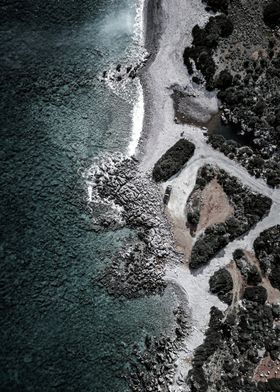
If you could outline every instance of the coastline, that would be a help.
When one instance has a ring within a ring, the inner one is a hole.
[[[145,21],[147,25],[146,30],[146,45],[155,52],[141,73],[141,82],[144,90],[145,110],[144,124],[138,150],[138,156],[141,161],[140,169],[144,172],[151,169],[162,154],[177,141],[181,133],[186,131],[190,134],[200,133],[200,128],[190,125],[174,124],[174,112],[172,95],[174,87],[178,87],[188,92],[196,95],[192,100],[190,97],[190,103],[198,113],[206,108],[210,113],[214,113],[218,110],[216,97],[214,93],[210,94],[203,91],[203,89],[195,90],[182,60],[184,48],[190,43],[192,26],[197,23],[203,25],[207,20],[209,16],[205,10],[203,4],[198,4],[192,0],[185,2],[178,0],[171,4],[164,0],[156,3],[157,10],[149,11],[150,15],[146,16]],[[150,10],[151,2],[146,2],[145,13]],[[183,15],[189,15],[188,21]],[[156,150],[150,146],[156,146]]]
[[[175,324],[171,328],[171,335],[151,343],[153,337],[146,335],[144,353],[136,350],[137,362],[140,367],[145,364],[144,372],[131,373],[132,391],[146,384],[159,390],[161,383],[171,392],[189,391],[188,386],[182,385],[194,381],[193,374],[197,369],[196,358],[206,341],[213,313],[220,314],[224,317],[240,305],[235,298],[242,298],[243,293],[231,297],[233,302],[226,302],[212,290],[211,279],[223,269],[228,272],[238,292],[236,269],[230,274],[229,269],[234,263],[233,255],[236,250],[253,253],[255,240],[267,229],[279,223],[277,211],[280,201],[280,190],[269,188],[263,179],[254,177],[244,167],[209,144],[205,124],[220,111],[217,90],[208,91],[206,83],[198,82],[189,74],[183,60],[185,48],[193,44],[193,27],[197,25],[206,30],[211,14],[205,8],[203,2],[176,0],[171,4],[168,0],[149,1],[145,0],[142,17],[137,16],[143,23],[143,41],[150,55],[138,66],[138,100],[134,101],[132,134],[128,147],[128,155],[103,161],[96,185],[97,195],[114,200],[120,207],[118,219],[110,211],[105,223],[106,227],[118,228],[121,223],[136,231],[138,240],[120,255],[121,261],[115,259],[102,278],[102,283],[110,294],[132,298],[145,295],[162,294],[168,285],[176,295],[175,303],[168,308],[173,311]],[[223,208],[229,209],[220,221],[213,219],[213,214],[219,211],[213,204],[213,199],[218,206],[220,200],[224,200]],[[162,172],[154,182],[151,175],[156,163]],[[179,156],[186,154],[177,172],[172,169],[181,158],[173,158],[178,151]],[[257,207],[263,200],[265,210],[260,207],[260,214],[255,208],[248,210],[248,201]],[[160,167],[164,161],[168,171],[173,177],[168,177]],[[192,145],[192,154],[188,157],[188,149],[184,150],[183,144]],[[203,214],[205,226],[200,225],[200,213],[206,204]],[[199,194],[194,205],[192,197],[195,192]],[[158,365],[150,367],[155,355]],[[217,184],[216,190],[210,187],[212,180]],[[201,75],[196,68],[195,75],[197,81]],[[181,103],[182,119],[177,117]],[[162,366],[163,362],[167,364],[167,372]],[[204,191],[208,187],[204,205]],[[233,198],[236,188],[238,197]],[[184,118],[186,107],[188,112]]]
[[[191,0],[187,2],[176,1],[171,7],[166,0],[153,1],[145,0],[145,37],[146,47],[152,55],[140,74],[140,78],[144,93],[144,118],[143,127],[137,151],[137,157],[140,162],[140,172],[149,174],[155,163],[180,137],[186,137],[196,145],[196,151],[193,157],[176,178],[172,178],[160,186],[163,195],[168,184],[177,192],[172,192],[167,212],[175,236],[175,230],[178,226],[185,227],[185,204],[194,186],[198,169],[205,163],[216,163],[225,170],[236,176],[253,189],[271,197],[274,203],[269,214],[250,231],[227,246],[224,250],[224,254],[215,256],[212,260],[203,270],[193,274],[186,264],[169,263],[166,269],[166,281],[179,287],[181,291],[185,293],[185,307],[191,314],[191,334],[186,337],[183,348],[176,363],[177,370],[172,391],[181,391],[181,380],[186,378],[191,367],[191,359],[195,349],[203,342],[210,317],[210,310],[213,305],[223,311],[227,308],[217,297],[209,292],[209,279],[213,274],[228,263],[231,259],[232,252],[240,246],[249,251],[253,248],[254,239],[264,230],[277,223],[279,219],[276,215],[280,195],[278,191],[269,190],[263,180],[253,179],[240,164],[233,163],[222,154],[208,146],[204,134],[204,129],[198,126],[187,124],[179,124],[174,121],[174,111],[172,95],[174,85],[179,90],[190,92],[189,102],[199,116],[201,111],[210,117],[218,112],[218,101],[214,92],[210,93],[201,88],[195,90],[183,62],[183,51],[186,46],[191,45],[192,37],[192,29],[195,24],[202,25],[208,21],[210,14],[206,12],[202,1],[198,4]],[[176,34],[172,34],[173,26],[177,27]],[[189,17],[182,20],[182,14]],[[187,14],[185,8],[190,10]]]
[[[137,157],[140,161],[140,173],[149,173],[154,164],[165,151],[177,141],[182,133],[192,140],[202,139],[202,129],[191,125],[182,125],[174,123],[174,112],[171,85],[181,85],[191,89],[192,85],[182,60],[184,47],[190,44],[192,24],[187,27],[185,22],[180,18],[184,26],[178,29],[177,44],[164,41],[168,35],[172,37],[171,31],[167,31],[167,35],[162,37],[167,28],[170,16],[167,12],[169,7],[167,1],[161,0],[154,2],[146,0],[145,5],[145,45],[151,56],[148,62],[140,74],[140,78],[144,94],[144,116],[143,127],[138,147]],[[190,367],[186,365],[186,354],[191,355],[196,347],[204,340],[204,333],[209,320],[209,312],[204,310],[204,300],[209,302],[207,309],[214,305],[224,309],[220,301],[215,296],[208,294],[206,299],[204,295],[208,290],[208,280],[213,271],[213,267],[205,274],[202,285],[197,287],[197,279],[190,272],[186,265],[168,263],[165,278],[167,282],[175,287],[182,293],[181,304],[188,315],[191,326],[190,335],[186,337],[186,343],[178,355],[177,368],[174,379],[173,391],[179,390],[182,377],[186,377]],[[184,7],[188,8],[188,3],[194,9],[193,22],[202,24],[210,17],[204,10],[203,5],[199,4],[193,7],[193,1],[185,2]],[[200,99],[203,106],[205,100],[209,103],[210,111],[215,112],[217,105],[215,97],[208,98],[202,95]],[[175,27],[178,14],[182,12],[182,2],[178,1],[178,5],[173,7],[173,22]],[[161,72],[164,59],[171,70],[166,80],[162,79]],[[179,197],[176,201],[174,211],[176,215],[178,203],[183,202]],[[195,181],[197,168],[196,166],[192,177]],[[194,308],[198,306],[198,313],[194,314]],[[200,293],[200,299],[197,300],[197,289]],[[163,192],[167,185],[163,184]],[[193,187],[189,186],[189,194]],[[171,50],[171,55],[166,54]],[[172,219],[169,220],[172,226]],[[159,123],[159,128],[155,125]]]

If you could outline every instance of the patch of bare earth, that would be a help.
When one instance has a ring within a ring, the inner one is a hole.
[[[176,246],[177,251],[185,255],[186,261],[188,261],[190,257],[192,248],[193,239],[191,235],[190,236],[190,232],[186,227],[186,222],[182,219],[172,219],[169,213],[167,211],[167,216],[170,222],[171,222],[173,234]]]
[[[214,224],[223,223],[228,217],[232,216],[234,212],[234,208],[230,204],[228,198],[220,184],[218,183],[217,179],[214,179],[208,183],[202,191],[201,200],[200,219],[198,224],[197,231],[198,232]]]
[[[280,379],[280,364],[279,360],[273,361],[270,356],[266,356],[268,357],[263,358],[256,369],[253,378],[253,380],[258,381],[256,382],[260,381],[264,382],[269,379],[275,378]]]
[[[226,268],[230,273],[232,277],[233,281],[233,291],[232,289],[233,299],[232,306],[233,306],[238,303],[242,296],[244,291],[245,284],[242,276],[234,261],[231,261],[226,267]]]
[[[216,179],[214,179],[208,183],[202,191],[196,191],[192,193],[188,201],[188,205],[186,207],[186,215],[189,209],[198,208],[200,212],[200,217],[197,230],[193,230],[187,223],[186,218],[176,219],[169,217],[169,219],[172,224],[174,237],[178,251],[184,253],[186,261],[188,262],[190,258],[193,244],[193,238],[192,234],[199,232],[214,224],[223,223],[229,217],[233,215],[234,209],[230,204],[227,196]]]

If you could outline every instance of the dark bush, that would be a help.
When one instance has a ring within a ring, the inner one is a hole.
[[[267,290],[262,286],[259,286],[255,287],[247,287],[245,290],[244,295],[244,299],[246,299],[250,301],[255,302],[262,304],[263,304],[266,302],[267,298]]]
[[[232,296],[227,295],[233,288],[233,282],[232,277],[230,273],[227,269],[223,268],[214,273],[210,278],[209,282],[210,290],[213,294],[217,294],[220,299],[221,300],[227,303],[231,303],[231,298]]]
[[[222,224],[219,224],[208,227],[205,231],[205,233],[200,236],[195,243],[192,250],[190,264],[190,268],[195,269],[200,267],[208,262],[216,254],[227,245],[229,241],[229,237],[226,232],[225,226]]]
[[[280,1],[278,0],[274,0],[271,2],[264,8],[263,15],[264,20],[265,24],[271,27],[279,26],[280,24]]]
[[[158,161],[155,165],[153,171],[153,177],[156,182],[165,181],[177,173],[192,156],[194,152],[195,148],[194,144],[185,139],[180,139],[177,143],[166,152]]]
[[[233,77],[232,76],[228,70],[224,70],[222,71],[221,71],[215,83],[215,87],[221,90],[224,90],[231,86],[232,84]]]
[[[233,253],[233,258],[235,261],[240,260],[243,256],[244,254],[242,249],[236,249]]]
[[[230,0],[206,0],[207,5],[215,12],[220,11],[226,13],[227,13]]]

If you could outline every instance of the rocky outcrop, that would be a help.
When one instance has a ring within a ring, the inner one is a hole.
[[[162,292],[166,285],[164,278],[164,265],[169,257],[177,257],[173,250],[169,227],[167,220],[163,213],[162,197],[157,188],[148,177],[137,175],[137,163],[134,159],[126,158],[121,155],[103,157],[88,173],[87,180],[92,186],[92,204],[97,206],[102,205],[106,202],[107,212],[102,208],[98,223],[106,229],[114,229],[125,225],[134,231],[137,236],[130,240],[98,278],[97,282],[105,286],[110,294],[129,297],[133,297]]]
[[[174,333],[175,337],[162,336],[159,338],[154,338],[150,336],[146,336],[145,343],[145,349],[143,350],[135,346],[130,361],[130,368],[127,377],[131,390],[136,392],[159,391],[165,392],[169,391],[172,384],[175,372],[175,368],[174,364],[177,357],[176,354],[182,342],[188,333],[189,331],[188,316],[180,305],[174,312],[176,319],[176,324]]]
[[[166,152],[157,162],[154,167],[153,172],[153,177],[156,182],[167,181],[171,177],[180,171],[186,163],[193,155],[195,148],[194,144],[189,141],[185,139],[180,139],[175,145],[168,150]]]

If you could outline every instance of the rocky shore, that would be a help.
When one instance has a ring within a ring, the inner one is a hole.
[[[280,304],[278,252],[279,242],[279,183],[278,92],[279,76],[277,71],[279,38],[277,27],[279,20],[271,10],[277,9],[277,2],[249,2],[213,0],[202,2],[176,0],[172,5],[166,0],[146,3],[146,17],[147,31],[146,48],[150,53],[149,59],[139,73],[145,94],[145,123],[136,157],[129,158],[118,155],[104,158],[86,174],[91,193],[91,206],[106,200],[106,212],[95,218],[105,229],[125,226],[132,230],[131,240],[106,269],[98,281],[113,295],[131,298],[163,292],[168,283],[175,284],[186,295],[174,312],[177,325],[172,336],[162,336],[159,340],[146,336],[145,348],[135,347],[127,376],[132,391],[209,392],[226,391],[279,391],[279,308]],[[205,127],[214,114],[235,131],[244,136],[243,142],[228,140],[216,130],[212,135]],[[243,14],[250,13],[249,24]]]
[[[169,258],[178,258],[173,248],[173,243],[169,225],[163,213],[163,207],[162,196],[157,188],[148,177],[140,176],[137,170],[137,160],[118,155],[114,157],[112,155],[103,158],[97,166],[90,169],[87,175],[87,181],[93,189],[92,200],[92,207],[105,200],[107,201],[106,214],[102,213],[99,218],[95,216],[95,223],[101,225],[106,229],[114,229],[124,226],[131,228],[135,234],[131,240],[106,269],[98,281],[104,285],[111,294],[129,297],[135,297],[139,295],[161,293],[165,286],[164,278],[164,266]]]
[[[175,372],[175,368],[174,363],[182,342],[188,333],[189,327],[189,316],[181,306],[178,306],[178,308],[174,310],[174,315],[176,319],[177,326],[175,330],[175,337],[173,338],[163,336],[156,340],[149,336],[146,336],[145,343],[145,350],[141,351],[138,347],[134,347],[133,358],[130,365],[131,369],[127,377],[132,391],[139,392],[145,391],[149,392],[158,391],[170,391],[172,385]],[[185,380],[181,379],[181,384],[183,384]]]

